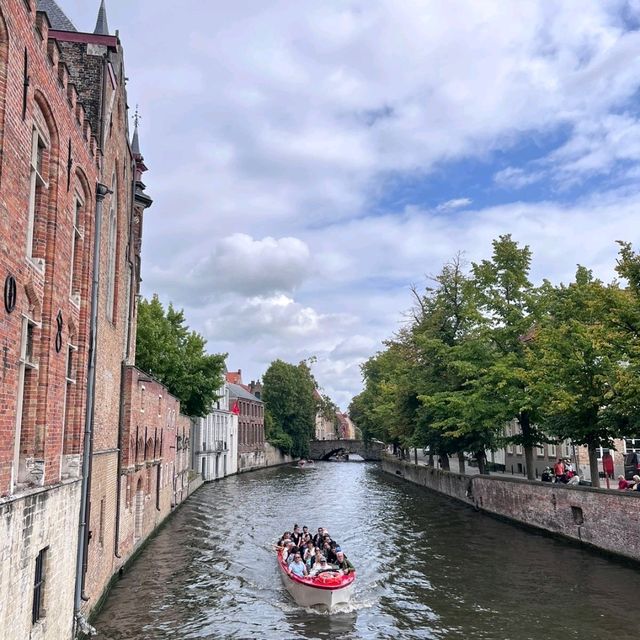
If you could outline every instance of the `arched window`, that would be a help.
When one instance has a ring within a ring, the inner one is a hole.
[[[115,322],[115,308],[116,274],[117,242],[117,227],[118,207],[117,202],[118,188],[116,172],[112,179],[112,192],[110,203],[108,231],[107,260],[107,276],[106,289],[107,293],[106,306],[106,311],[107,317],[111,322]]]
[[[33,106],[33,120],[31,138],[28,213],[26,247],[26,254],[40,270],[44,271],[45,261],[47,256],[49,207],[50,203],[55,201],[55,194],[51,180],[55,179],[57,144],[57,138],[55,132],[51,130],[52,119],[47,106],[43,98],[36,96]]]

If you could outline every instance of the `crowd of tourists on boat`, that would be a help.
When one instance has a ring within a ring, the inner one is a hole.
[[[277,543],[278,552],[291,573],[299,577],[313,577],[321,573],[330,571],[339,572],[346,575],[356,570],[346,556],[338,543],[332,539],[327,529],[322,527],[318,528],[316,533],[312,535],[306,525],[300,528],[298,524],[294,524],[293,531],[286,531]]]

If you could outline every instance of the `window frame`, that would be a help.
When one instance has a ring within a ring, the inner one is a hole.
[[[44,600],[46,588],[46,570],[47,568],[49,545],[40,550],[36,559],[34,578],[33,596],[32,605],[32,625],[34,625],[46,616],[46,610],[44,606]]]
[[[49,186],[43,175],[44,152],[49,148],[47,138],[35,122],[32,128],[31,153],[29,167],[30,168],[28,210],[27,238],[26,239],[26,257],[41,269],[44,267],[44,259],[33,257],[33,246],[35,231],[35,225],[36,209],[38,198],[38,188],[47,190]]]

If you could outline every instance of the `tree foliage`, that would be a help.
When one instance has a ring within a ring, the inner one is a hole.
[[[364,390],[351,402],[350,413],[366,439],[376,438],[400,447],[425,446],[448,462],[448,455],[471,451],[482,469],[484,453],[510,442],[525,446],[528,471],[533,474],[533,447],[565,439],[589,446],[594,483],[598,483],[595,453],[598,446],[611,446],[614,438],[638,434],[640,427],[640,258],[628,243],[621,243],[617,271],[627,284],[601,282],[587,269],[579,266],[573,283],[555,286],[545,279],[538,287],[530,281],[532,252],[505,234],[494,241],[491,257],[466,268],[459,255],[444,266],[440,273],[430,279],[422,293],[413,287],[414,302],[407,325],[385,344],[385,348],[363,364]],[[514,419],[521,425],[518,435],[505,435],[505,425]]]
[[[204,416],[208,414],[223,382],[222,376],[226,355],[206,353],[206,341],[199,333],[190,330],[186,324],[183,311],[177,310],[169,303],[166,311],[156,294],[151,300],[141,299],[138,309],[136,352],[136,365],[166,386],[172,394],[180,400],[182,413],[193,416]]]
[[[315,433],[315,417],[318,406],[314,396],[316,385],[307,362],[301,362],[297,366],[277,359],[269,367],[263,377],[263,388],[262,395],[268,427],[266,433],[268,441],[282,450],[295,456],[307,456],[309,452],[309,443]]]

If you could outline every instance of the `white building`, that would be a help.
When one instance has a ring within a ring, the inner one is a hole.
[[[237,473],[238,445],[238,416],[230,411],[229,400],[229,384],[225,382],[223,386],[218,392],[219,397],[212,412],[204,418],[198,418],[194,420],[192,443],[193,458],[192,463],[193,469],[202,474],[204,481],[211,481]]]

